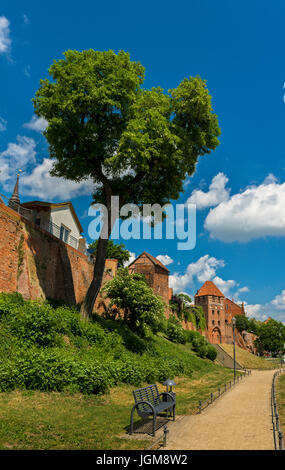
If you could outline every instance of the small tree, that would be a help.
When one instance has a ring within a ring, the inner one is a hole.
[[[108,242],[106,254],[106,258],[113,259],[117,259],[118,261],[118,267],[122,267],[126,264],[125,263],[129,261],[130,255],[129,251],[126,249],[124,243],[116,244],[112,241],[114,240],[109,240]],[[89,251],[91,251],[96,258],[96,254],[98,246],[98,240],[95,241],[89,245]]]
[[[201,306],[192,305],[192,299],[186,294],[184,293],[174,294],[170,303],[170,306],[172,310],[177,316],[180,320],[184,320],[186,322],[191,322],[197,329],[204,330],[206,329],[206,324],[204,312]]]
[[[246,316],[242,315],[237,315],[235,316],[236,322],[236,327],[239,332],[245,331],[249,331],[249,320]]]
[[[266,323],[260,323],[258,330],[258,338],[255,343],[259,352],[268,351],[273,352],[271,353],[276,354],[284,349],[285,333],[285,327],[282,323],[272,319]]]
[[[143,275],[139,274],[130,274],[127,268],[120,268],[116,277],[107,283],[102,290],[110,300],[110,307],[114,306],[123,312],[123,318],[130,328],[142,337],[147,336],[149,330],[155,333],[161,330],[165,319],[164,314],[164,304],[154,293],[151,287],[149,287]]]
[[[218,146],[220,132],[217,117],[213,112],[210,97],[204,80],[199,77],[184,79],[177,88],[165,93],[161,88],[143,89],[144,69],[140,63],[131,61],[128,53],[121,51],[117,54],[112,51],[95,51],[91,49],[80,52],[70,50],[64,53],[64,59],[55,61],[49,69],[52,80],[41,80],[39,88],[33,101],[36,114],[46,119],[49,124],[44,133],[49,143],[50,157],[55,160],[51,175],[79,182],[88,178],[94,182],[93,200],[106,205],[108,217],[103,219],[103,227],[99,238],[93,279],[90,285],[81,309],[82,316],[91,316],[96,298],[102,283],[108,240],[115,222],[111,217],[111,196],[119,196],[119,209],[125,204],[135,204],[141,209],[144,204],[158,204],[162,206],[172,200],[177,200],[183,190],[183,180],[194,172],[197,160],[200,155],[208,154]]]

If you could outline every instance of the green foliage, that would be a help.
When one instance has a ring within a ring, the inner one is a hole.
[[[77,310],[64,305],[54,308],[47,302],[24,301],[20,294],[7,294],[1,293],[0,298],[0,392],[16,389],[27,389],[31,390],[80,392],[88,394],[98,394],[103,393],[120,382],[138,386],[144,383],[162,382],[168,378],[180,375],[191,376],[193,370],[209,367],[192,353],[189,345],[179,345],[172,343],[161,337],[150,335],[146,338],[140,336],[130,329],[124,320],[110,320],[94,315],[93,320],[82,320]],[[139,275],[139,283],[147,284]],[[185,333],[180,326],[180,332]]]
[[[175,315],[171,315],[167,321],[167,325],[166,334],[169,340],[175,343],[182,343],[180,344],[190,343],[193,350],[197,353],[199,357],[209,359],[213,361],[216,359],[217,353],[216,349],[202,336],[199,332],[190,330],[184,330],[180,322]]]
[[[124,320],[132,330],[142,337],[148,336],[150,331],[154,333],[161,331],[163,327],[164,311],[164,304],[154,293],[152,288],[148,286],[143,275],[134,274],[130,274],[127,268],[120,268],[116,276],[104,286],[103,290],[110,301],[110,305],[123,310]]]
[[[106,188],[106,181],[113,194],[122,196],[129,203],[164,203],[179,196],[186,174],[192,174],[198,157],[215,149],[219,143],[218,138],[220,132],[217,117],[213,112],[206,82],[199,77],[184,79],[178,87],[165,94],[160,87],[149,90],[142,89],[145,70],[139,62],[131,61],[128,53],[121,51],[117,54],[112,51],[95,51],[91,49],[80,52],[69,50],[64,53],[64,59],[54,61],[49,70],[52,80],[40,80],[40,86],[33,101],[36,114],[48,120],[48,126],[44,134],[49,142],[51,158],[56,159],[53,174],[77,181],[89,177]],[[99,189],[93,194],[96,201],[103,200],[106,204],[106,195]]]
[[[242,315],[237,315],[235,316],[236,322],[236,328],[237,328],[239,332],[245,331],[249,331],[249,320],[246,316]]]
[[[196,329],[202,330],[206,330],[206,322],[204,312],[201,306],[192,305],[192,301],[189,295],[183,293],[179,293],[174,295],[170,303],[171,308],[173,313],[175,313],[180,320],[187,322],[191,322]]]
[[[186,341],[185,336],[184,330],[179,321],[175,316],[176,315],[171,315],[167,321],[167,325],[166,334],[169,339],[170,340],[177,343],[185,344]]]
[[[126,262],[129,261],[130,255],[129,251],[126,249],[124,243],[116,244],[112,241],[114,240],[108,240],[106,258],[111,259],[117,259],[118,261],[118,267],[123,267]],[[89,245],[89,250],[91,250],[95,257],[98,244],[98,240],[95,241]]]
[[[195,316],[197,328],[203,331],[206,330],[206,321],[203,308],[200,306],[193,306],[192,309],[193,313]]]
[[[78,182],[90,178],[94,184],[93,199],[98,203],[104,203],[110,211],[111,196],[119,196],[120,207],[126,203],[137,205],[141,211],[143,204],[158,204],[163,205],[179,198],[186,176],[193,173],[199,156],[209,153],[219,145],[218,137],[220,133],[217,116],[213,113],[210,96],[205,81],[198,77],[185,78],[178,87],[166,93],[159,87],[148,90],[142,88],[145,70],[141,64],[130,60],[130,55],[122,50],[117,54],[113,51],[96,51],[92,49],[81,51],[69,50],[64,53],[64,58],[53,62],[49,69],[50,79],[42,80],[33,100],[35,112],[38,116],[45,118],[48,124],[44,134],[49,144],[50,157],[55,161],[50,174]],[[97,263],[94,270],[94,279],[101,279],[105,263]],[[91,317],[93,303],[89,301],[83,303],[82,312]],[[100,289],[97,285],[87,293],[94,301]],[[111,221],[105,221],[104,228],[110,236],[112,230]],[[104,243],[99,243],[98,248],[103,258],[105,248]]]
[[[195,331],[185,331],[185,333],[186,341],[190,343],[191,344],[194,351],[202,358],[207,358],[213,361],[216,359],[217,353],[216,349],[206,340],[204,336],[202,336],[199,332]]]
[[[280,351],[284,352],[285,332],[285,327],[282,322],[279,322],[271,318],[267,323],[260,322],[257,330],[258,338],[255,343],[259,352],[262,353],[265,351],[269,351],[277,355]]]

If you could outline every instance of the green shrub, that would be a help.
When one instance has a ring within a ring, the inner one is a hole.
[[[53,309],[49,305],[38,302],[26,302],[17,313],[8,318],[11,331],[22,341],[28,343],[37,344],[41,346],[54,346],[59,343],[59,336],[57,332],[57,324]]]
[[[22,296],[20,293],[16,292],[14,293],[0,293],[0,321],[5,317],[8,315],[14,314],[14,312],[24,305],[24,301]]]
[[[209,344],[208,346],[207,357],[209,359],[212,361],[214,361],[216,359],[217,355],[217,351],[213,346]]]
[[[166,334],[169,339],[174,342],[178,343],[185,344],[186,341],[185,336],[185,331],[178,320],[175,315],[171,315],[168,320],[167,325]]]
[[[77,309],[61,305],[54,309],[48,302],[24,301],[19,294],[0,294],[0,392],[16,389],[26,389],[46,391],[64,391],[99,394],[104,393],[119,382],[137,386],[147,383],[162,382],[177,375],[191,375],[193,370],[208,366],[200,361],[191,351],[195,344],[198,353],[211,359],[214,353],[209,348],[207,342],[201,344],[201,336],[196,332],[185,332],[176,318],[169,318],[166,329],[170,342],[161,336],[151,334],[145,339],[130,329],[124,321],[110,320],[94,315],[93,320],[82,320]],[[184,345],[176,345],[177,341]],[[185,343],[186,339],[191,345]]]

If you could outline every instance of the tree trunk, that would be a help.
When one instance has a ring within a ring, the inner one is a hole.
[[[105,188],[107,207],[107,220],[104,220],[103,227],[100,235],[96,252],[96,256],[93,277],[92,281],[89,287],[82,305],[80,313],[83,318],[91,318],[96,299],[100,290],[103,278],[104,273],[108,242],[115,222],[111,209],[111,195],[112,193],[108,182],[105,182]]]
[[[105,266],[106,255],[107,251],[108,239],[99,238],[98,244],[96,252],[96,257],[94,269],[93,278],[91,283],[86,294],[83,304],[82,304],[80,313],[83,318],[91,318],[96,299],[100,290],[103,278]]]

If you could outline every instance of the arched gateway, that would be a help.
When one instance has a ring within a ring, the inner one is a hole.
[[[218,327],[215,327],[212,332],[212,344],[219,344],[223,341],[220,340],[222,339],[221,337],[221,333]]]

